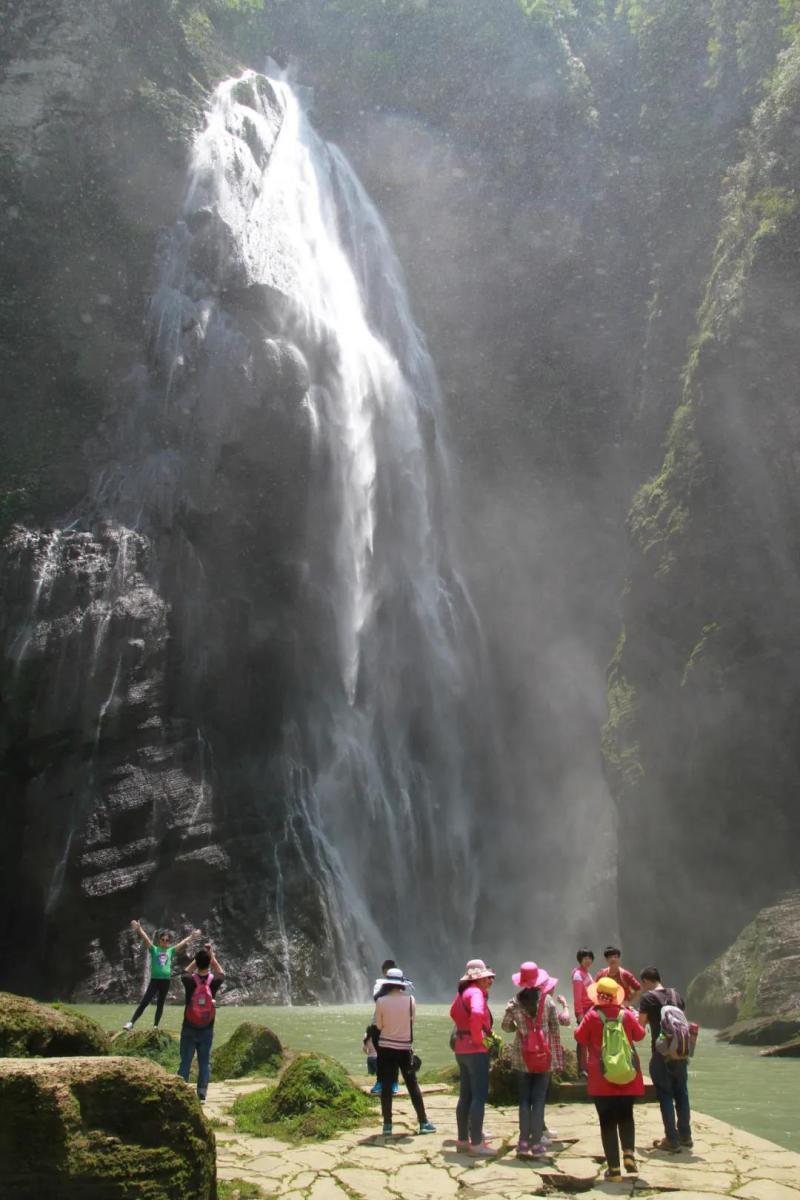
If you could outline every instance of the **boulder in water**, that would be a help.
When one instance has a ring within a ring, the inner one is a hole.
[[[298,1056],[287,1069],[275,1089],[265,1089],[237,1098],[233,1110],[237,1130],[261,1136],[274,1136],[288,1141],[323,1140],[360,1123],[374,1110],[371,1102],[352,1082],[341,1064],[325,1055],[306,1053]]]
[[[218,1079],[230,1079],[253,1075],[272,1075],[278,1073],[283,1057],[283,1050],[280,1040],[268,1027],[251,1022],[244,1022],[236,1028],[227,1041],[214,1051],[213,1068],[214,1077]]]
[[[760,1052],[762,1057],[800,1057],[800,1037],[795,1037],[781,1045],[773,1046]]]
[[[740,1021],[792,1012],[800,1009],[800,890],[786,895],[776,903],[761,910],[739,935],[733,945],[714,962],[692,980],[687,991],[687,1009],[694,1019],[711,1026],[724,1027]]]
[[[734,1045],[776,1047],[790,1039],[800,1037],[800,1011],[792,1013],[780,1014],[774,1017],[767,1017],[744,1021],[738,1021],[717,1034],[718,1040]]]
[[[0,1056],[16,1058],[70,1056],[74,1055],[89,1056],[108,1055],[110,1047],[109,1036],[98,1023],[81,1013],[66,1006],[41,1004],[29,998],[8,993],[0,993]]]
[[[183,1081],[164,1072],[155,1064],[133,1059],[112,1057],[103,1059],[0,1060],[0,1155],[3,1161],[3,1193],[19,1200],[83,1200],[91,1195],[106,1200],[126,1200],[134,1196],[155,1200],[216,1200],[215,1140],[194,1093]]]

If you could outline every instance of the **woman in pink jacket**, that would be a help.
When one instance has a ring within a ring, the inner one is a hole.
[[[474,1157],[492,1156],[495,1152],[484,1139],[483,1122],[489,1087],[489,1053],[485,1038],[491,1033],[493,1021],[488,1004],[488,992],[496,975],[481,959],[472,959],[466,965],[465,972],[458,984],[458,991],[450,1010],[450,1015],[456,1027],[454,1049],[460,1072],[460,1090],[456,1113],[458,1132],[457,1151],[466,1151]]]

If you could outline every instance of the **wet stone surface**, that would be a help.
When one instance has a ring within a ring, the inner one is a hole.
[[[693,1114],[694,1147],[675,1156],[649,1148],[663,1132],[657,1107],[648,1103],[636,1109],[638,1174],[615,1184],[603,1182],[604,1162],[595,1112],[592,1106],[573,1104],[548,1106],[547,1121],[558,1137],[548,1158],[536,1162],[516,1160],[517,1121],[515,1108],[487,1108],[486,1126],[499,1153],[494,1159],[476,1160],[456,1151],[455,1096],[423,1088],[429,1118],[437,1127],[436,1135],[418,1136],[413,1109],[404,1091],[394,1100],[394,1136],[382,1138],[380,1110],[376,1104],[374,1122],[324,1143],[291,1147],[275,1140],[236,1134],[228,1110],[237,1096],[262,1084],[244,1080],[211,1085],[205,1114],[217,1122],[218,1175],[222,1179],[242,1179],[259,1185],[266,1195],[288,1200],[421,1200],[458,1196],[459,1200],[516,1200],[533,1195],[597,1197],[618,1194],[635,1197],[659,1196],[661,1200],[711,1200],[715,1197],[736,1196],[743,1200],[800,1200],[800,1156],[709,1116]]]

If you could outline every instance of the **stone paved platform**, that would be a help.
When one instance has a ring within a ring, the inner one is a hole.
[[[559,1197],[579,1195],[589,1200],[614,1194],[629,1197],[659,1196],[661,1200],[713,1200],[724,1196],[742,1200],[800,1200],[800,1155],[702,1114],[693,1114],[694,1149],[675,1156],[647,1149],[662,1132],[657,1106],[643,1105],[636,1107],[639,1174],[618,1184],[604,1183],[599,1129],[593,1107],[579,1104],[548,1105],[547,1121],[560,1138],[548,1160],[533,1164],[515,1159],[516,1110],[488,1108],[486,1126],[500,1150],[497,1159],[477,1161],[455,1151],[455,1098],[450,1094],[425,1090],[428,1115],[437,1126],[436,1135],[417,1136],[413,1110],[404,1093],[394,1099],[394,1137],[384,1140],[380,1133],[380,1110],[376,1107],[375,1122],[326,1142],[292,1148],[277,1140],[237,1135],[226,1113],[236,1096],[263,1085],[249,1081],[212,1084],[205,1112],[230,1127],[217,1129],[218,1172],[221,1179],[242,1179],[260,1184],[267,1195],[287,1200],[424,1200],[457,1196],[458,1200],[516,1200],[535,1195]]]

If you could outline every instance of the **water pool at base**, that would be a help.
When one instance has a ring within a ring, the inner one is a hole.
[[[716,1041],[712,1030],[702,1029],[697,1051],[690,1070],[690,1098],[695,1108],[800,1153],[800,1059],[763,1059],[756,1048],[726,1046]],[[270,1026],[286,1046],[294,1050],[319,1050],[339,1060],[351,1071],[363,1074],[366,1064],[360,1048],[361,1037],[372,1012],[372,1005],[353,1005],[314,1007],[238,1007],[221,1005],[218,1011],[216,1038],[223,1041],[241,1021],[256,1021]],[[423,1061],[423,1070],[441,1067],[452,1061],[448,1040],[451,1025],[445,1005],[420,1004],[415,1025],[415,1045]],[[119,1029],[130,1017],[134,1005],[92,1005],[76,1006],[110,1030]],[[163,1016],[162,1027],[176,1034],[180,1029],[182,1009],[177,1003],[170,1003]],[[153,1008],[147,1010],[136,1027],[147,1028],[152,1022]],[[569,1044],[570,1030],[566,1030],[565,1044]]]

